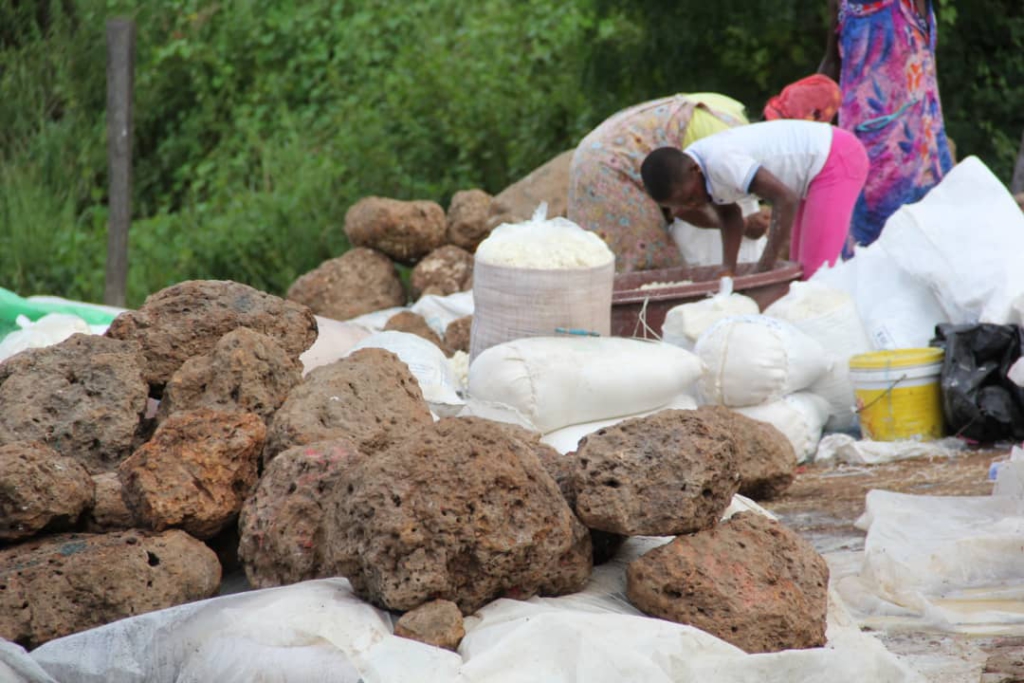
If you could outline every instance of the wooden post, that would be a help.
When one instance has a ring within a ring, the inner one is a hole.
[[[126,304],[126,294],[128,259],[128,235],[131,218],[131,191],[133,123],[132,110],[135,47],[135,25],[131,19],[109,19],[106,25],[107,57],[107,113],[109,188],[109,223],[104,304],[122,307]]]
[[[1024,192],[1024,135],[1022,135],[1021,145],[1019,150],[1011,183],[1011,193],[1016,194]]]

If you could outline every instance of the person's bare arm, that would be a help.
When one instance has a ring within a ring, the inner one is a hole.
[[[840,79],[841,69],[841,58],[839,52],[839,48],[837,31],[838,27],[838,0],[828,0],[829,20],[829,29],[825,55],[817,71],[831,78],[838,83]]]
[[[739,250],[744,233],[745,225],[741,210],[736,203],[724,205],[714,205],[714,211],[717,215],[721,224],[720,228],[723,253],[723,275],[734,276],[736,273]]]
[[[777,260],[779,247],[791,233],[800,199],[798,195],[775,176],[762,167],[756,172],[749,188],[750,192],[771,202],[773,206],[768,241],[757,268],[758,273],[771,270]],[[812,238],[804,235],[803,239]]]

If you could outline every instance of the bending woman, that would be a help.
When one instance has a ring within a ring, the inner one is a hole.
[[[587,135],[576,149],[571,165],[567,217],[585,229],[594,231],[605,241],[616,255],[616,270],[620,272],[664,268],[683,265],[679,250],[667,228],[671,218],[646,194],[640,174],[640,165],[649,153],[659,147],[684,148],[698,140],[718,132],[747,123],[741,103],[714,93],[672,96],[638,105],[615,114]]]

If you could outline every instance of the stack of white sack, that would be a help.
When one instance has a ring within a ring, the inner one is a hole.
[[[662,328],[662,341],[692,351],[701,335],[719,321],[727,318],[748,315],[757,315],[760,311],[758,304],[751,298],[744,295],[732,292],[732,278],[723,278],[721,291],[716,295],[700,301],[675,306],[667,312]]]
[[[902,207],[888,221],[879,239],[869,247],[857,249],[852,260],[819,271],[810,280],[842,289],[854,298],[865,330],[873,347],[877,350],[928,346],[937,324],[948,322],[968,324],[980,322],[1024,324],[1024,273],[1017,261],[1024,247],[1024,217],[1006,188],[978,158],[970,157],[959,164],[919,202]]]
[[[833,360],[821,344],[789,323],[760,315],[729,318],[719,321],[701,336],[696,346],[696,352],[705,367],[698,384],[700,398],[704,403],[725,405],[751,417],[774,425],[789,438],[800,462],[812,457],[829,414],[828,401],[806,391],[829,372]]]
[[[416,378],[424,398],[434,415],[440,417],[448,417],[456,415],[464,406],[464,402],[457,392],[457,383],[449,360],[435,344],[415,334],[393,331],[385,331],[370,335],[352,347],[349,353],[368,348],[379,348],[392,352],[408,367],[411,374]]]
[[[520,424],[545,435],[572,425],[582,425],[656,411],[669,405],[687,407],[693,405],[686,398],[701,373],[701,364],[695,355],[672,345],[656,342],[613,337],[535,337],[507,342],[489,348],[472,362],[469,372],[469,402],[463,415],[476,415]]]
[[[829,418],[826,428],[831,431],[850,431],[857,427],[854,389],[849,376],[849,361],[852,356],[872,350],[853,299],[847,292],[816,282],[792,283],[788,294],[767,308],[764,314],[789,323],[821,344],[830,357],[831,367],[823,377],[809,387],[809,391],[825,399],[829,404]]]

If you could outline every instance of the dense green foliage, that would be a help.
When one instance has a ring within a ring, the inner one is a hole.
[[[371,194],[446,202],[453,192],[474,186],[494,192],[575,142],[606,115],[629,104],[676,91],[720,91],[747,102],[753,113],[780,86],[817,68],[825,38],[825,0],[719,0],[715,2],[647,0],[476,0],[365,0],[354,2],[319,0],[8,0],[0,9],[0,285],[26,294],[44,292],[97,301],[102,293],[106,224],[105,19],[126,14],[137,21],[133,222],[130,245],[129,303],[167,284],[191,277],[230,278],[281,293],[296,276],[344,250],[343,213],[359,197]],[[962,154],[977,153],[1007,180],[1024,122],[1024,13],[1020,0],[943,0],[940,73],[949,128]]]

